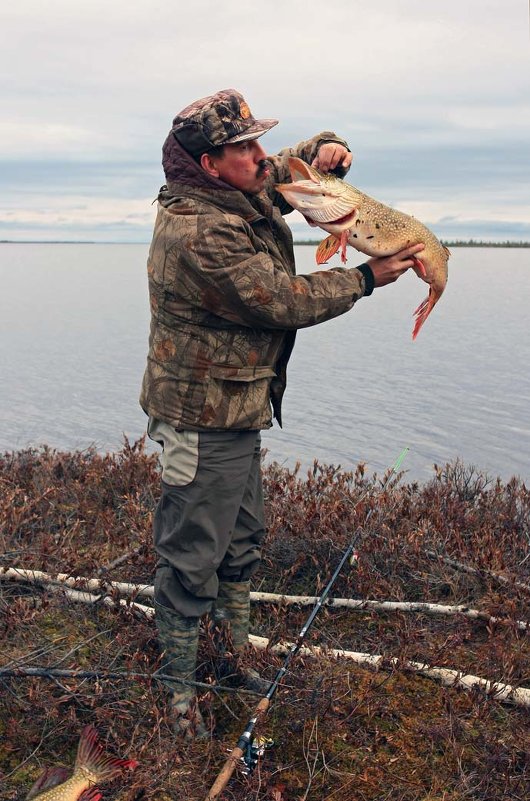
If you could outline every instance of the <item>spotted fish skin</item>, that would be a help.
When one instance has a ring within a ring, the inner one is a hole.
[[[102,796],[96,785],[110,780],[120,774],[123,769],[134,769],[138,764],[135,760],[115,758],[107,754],[97,735],[95,729],[91,726],[86,726],[81,734],[76,760],[72,776],[65,779],[66,770],[62,768],[54,768],[46,770],[33,786],[28,795],[26,801],[100,801]]]
[[[414,270],[419,277],[429,284],[429,295],[415,311],[414,339],[442,294],[447,283],[449,251],[426,226],[413,217],[383,204],[332,174],[322,174],[299,159],[292,157],[289,161],[292,183],[280,184],[275,187],[294,208],[301,212],[311,225],[316,225],[331,234],[317,248],[317,263],[322,264],[341,248],[342,261],[346,263],[346,246],[350,245],[360,252],[373,257],[391,256],[409,246],[420,242],[424,244],[424,249],[414,260]]]
[[[35,796],[28,796],[35,801],[80,801],[99,801],[102,796],[95,786],[94,776],[84,775],[81,771],[77,771],[72,777],[53,788],[46,791]]]

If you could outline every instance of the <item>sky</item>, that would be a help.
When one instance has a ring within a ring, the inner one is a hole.
[[[261,139],[269,154],[327,129],[347,138],[355,160],[346,180],[382,202],[415,216],[445,240],[530,241],[530,33],[528,0],[312,0],[225,0],[221,3],[210,0],[19,0],[5,5],[0,18],[0,240],[41,240],[149,242],[156,208],[153,202],[162,183],[161,148],[175,114],[195,99],[232,86],[243,93],[255,117],[278,118],[281,123]],[[297,239],[316,236],[296,212],[288,217]]]

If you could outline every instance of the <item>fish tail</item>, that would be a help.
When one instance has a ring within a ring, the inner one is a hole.
[[[77,769],[83,768],[91,772],[96,778],[97,783],[110,780],[120,774],[123,769],[132,769],[136,768],[138,764],[135,760],[114,758],[107,754],[103,746],[99,740],[97,733],[93,726],[88,725],[84,728],[81,736],[75,765],[74,774]]]
[[[78,797],[77,801],[101,801],[102,794],[97,787],[93,787],[86,790]]]
[[[413,341],[417,336],[425,321],[434,307],[440,295],[431,286],[428,296],[417,308],[414,312],[415,318],[415,323],[412,335]]]

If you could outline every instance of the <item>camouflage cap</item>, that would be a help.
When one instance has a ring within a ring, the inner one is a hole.
[[[278,119],[255,119],[242,95],[234,89],[226,89],[196,101],[185,108],[174,118],[171,133],[177,140],[192,156],[197,157],[217,146],[256,139],[278,123]]]

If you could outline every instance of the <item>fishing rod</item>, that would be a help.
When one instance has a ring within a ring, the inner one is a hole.
[[[354,549],[364,529],[359,525],[350,543],[344,552],[333,574],[299,633],[295,641],[291,646],[282,665],[270,685],[266,693],[257,705],[237,743],[236,747],[231,751],[224,765],[206,796],[205,801],[215,801],[226,787],[237,765],[243,762],[246,767],[247,773],[252,771],[267,747],[267,741],[262,738],[255,744],[254,730],[256,726],[265,715],[269,707],[282,679],[286,673],[290,663],[300,650],[307,634],[336,581],[343,567],[349,558],[352,565],[357,561],[358,557]],[[401,465],[409,449],[407,446],[401,453],[387,475],[381,487],[382,492],[386,489],[393,477],[398,474]],[[367,513],[364,523],[364,528],[373,514],[373,507]],[[369,492],[368,488],[359,499],[358,503],[366,497]]]

